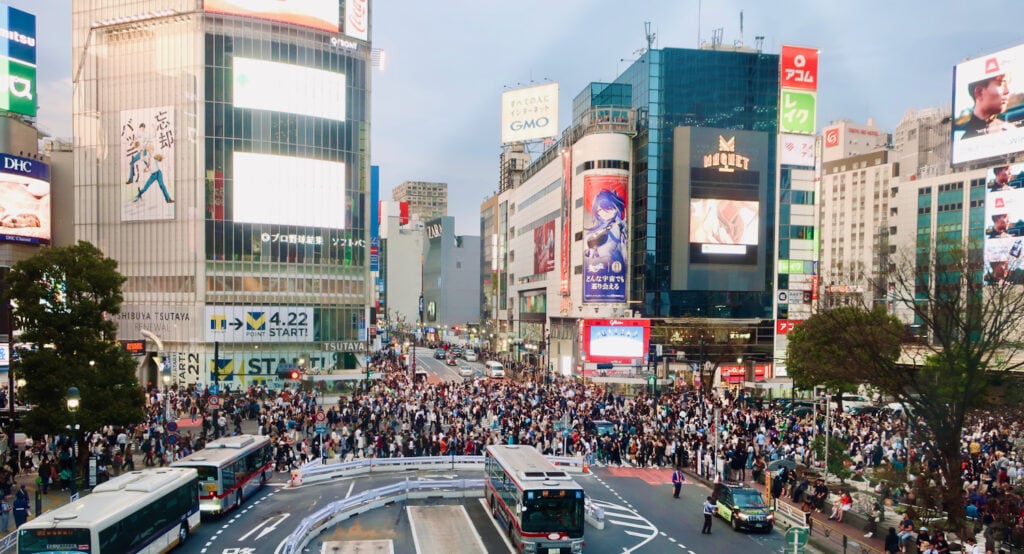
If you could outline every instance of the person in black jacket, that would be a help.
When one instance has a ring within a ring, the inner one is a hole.
[[[893,554],[899,552],[900,548],[900,541],[898,536],[894,527],[890,527],[885,539],[884,547],[887,554]]]

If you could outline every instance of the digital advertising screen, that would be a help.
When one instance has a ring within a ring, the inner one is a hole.
[[[175,218],[175,160],[176,138],[174,123],[174,108],[169,106],[121,111],[120,147],[121,221],[171,220]]]
[[[1022,261],[1024,246],[1024,164],[998,165],[990,169],[986,179],[984,259],[984,282],[989,285],[1017,285],[1024,284],[1024,265]]]
[[[647,356],[650,337],[650,321],[639,319],[589,319],[583,321],[583,347],[589,362],[631,364],[638,359],[642,360]]]
[[[249,17],[308,27],[334,33],[339,33],[339,0],[204,0],[203,7],[206,12]]]
[[[727,254],[747,254],[747,246],[757,246],[759,235],[759,203],[755,201],[701,198],[690,200],[690,243],[699,245],[702,253]]]
[[[40,161],[6,154],[0,154],[0,241],[45,244],[50,243],[51,235],[50,169],[48,165]]]
[[[257,223],[306,227],[345,228],[345,194],[346,168],[344,163],[307,158],[240,152],[233,152],[233,221],[237,223]]]
[[[628,247],[628,175],[585,175],[584,179],[583,258],[583,303],[626,303],[626,295]]]
[[[952,164],[958,164],[1024,151],[1024,44],[958,64],[954,68],[953,85]]]
[[[345,94],[346,78],[345,74],[291,64],[239,57],[234,57],[233,62],[233,106],[243,108],[291,113],[340,121],[345,121]]]

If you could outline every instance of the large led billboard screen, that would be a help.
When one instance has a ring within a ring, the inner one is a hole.
[[[335,33],[339,32],[339,0],[205,0],[203,5],[205,12],[251,17],[290,24],[304,26]]]
[[[507,91],[502,94],[501,105],[501,143],[509,143],[536,140],[556,136],[559,132],[558,112],[559,90],[557,82],[537,86]]]
[[[0,153],[0,241],[46,244],[50,242],[51,234],[50,171],[48,165],[37,160]]]
[[[233,59],[233,103],[235,107],[291,113],[341,121],[346,120],[345,105],[345,94],[346,78],[345,74],[284,63],[238,57]]]
[[[984,258],[985,265],[984,278],[986,284],[993,285],[1024,284],[1024,216],[1024,164],[995,166],[989,170],[986,184]]]
[[[737,254],[747,254],[747,246],[757,246],[759,235],[759,203],[754,201],[702,198],[698,199],[690,198],[690,242],[700,246],[702,253]]]
[[[591,362],[632,364],[637,360],[643,360],[647,354],[650,337],[650,321],[642,319],[588,319],[583,321],[583,345],[587,360]]]
[[[1011,154],[1024,151],[1024,44],[1012,48],[957,64],[954,69],[953,88],[952,163],[957,164]]]
[[[176,181],[175,162],[176,138],[174,123],[174,108],[169,106],[121,111],[120,148],[121,217],[125,221],[171,220],[175,218]]]
[[[34,15],[6,6],[0,5],[0,83],[6,92],[0,94],[0,109],[34,117],[37,112],[36,87],[36,20]]]
[[[345,228],[345,196],[346,168],[344,163],[307,158],[242,152],[235,152],[233,156],[233,220],[237,223],[254,223],[329,228]]]

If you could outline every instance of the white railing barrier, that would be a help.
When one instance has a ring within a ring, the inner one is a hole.
[[[379,473],[426,470],[442,471],[447,469],[454,471],[483,471],[484,456],[436,456],[431,457],[367,458],[339,463],[323,464],[319,461],[309,462],[298,469],[301,483],[311,483],[371,473]],[[584,459],[580,457],[563,457],[547,456],[548,460],[567,473],[583,474]]]
[[[304,518],[291,534],[285,540],[280,554],[292,554],[301,552],[312,539],[337,524],[351,517],[388,504],[412,499],[433,498],[457,498],[480,497],[484,496],[484,481],[480,479],[458,480],[420,481],[406,481],[360,493],[351,497],[335,501],[314,513]]]

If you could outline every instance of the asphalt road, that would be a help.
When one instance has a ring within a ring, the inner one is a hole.
[[[598,467],[592,475],[577,478],[594,504],[605,510],[605,530],[586,526],[587,553],[680,552],[690,554],[718,552],[780,552],[784,543],[781,533],[753,534],[733,531],[726,523],[716,518],[711,536],[701,535],[701,504],[708,491],[703,485],[685,484],[680,499],[672,499],[669,470]],[[217,518],[205,519],[200,528],[178,552],[188,553],[251,554],[275,552],[287,536],[305,516],[335,500],[406,479],[481,478],[481,472],[441,471],[361,476],[292,488],[284,488],[284,476],[280,476],[239,510]],[[385,541],[395,554],[418,554],[409,518],[409,506],[462,505],[486,552],[510,552],[507,542],[480,499],[471,498],[464,501],[437,499],[393,504],[362,514],[333,527],[311,542],[305,552],[321,552],[322,545],[356,544],[362,541]],[[466,530],[465,537],[472,537],[472,533]]]

